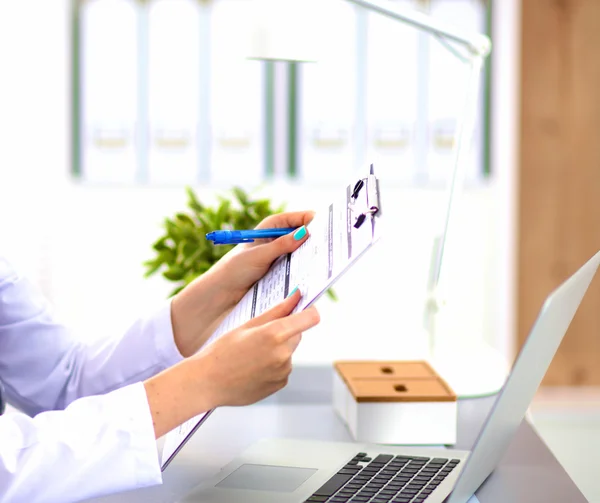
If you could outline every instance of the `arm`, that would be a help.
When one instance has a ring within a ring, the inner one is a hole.
[[[0,416],[0,501],[15,503],[69,503],[124,490],[158,484],[162,481],[152,421],[143,384],[138,383],[124,387],[106,395],[87,397],[75,401],[64,410],[41,413],[33,419],[18,412]]]
[[[75,400],[64,410],[41,413],[32,419],[21,413],[0,417],[0,500],[15,503],[68,503],[119,491],[152,485],[162,481],[154,439],[203,412],[222,405],[240,405],[252,403],[276,391],[285,385],[291,368],[291,357],[300,340],[301,331],[317,324],[320,319],[314,308],[290,315],[301,297],[296,293],[277,306],[205,347],[200,353],[177,364],[142,383],[132,384],[102,396],[93,396]]]
[[[120,338],[107,339],[92,345],[78,343],[64,326],[53,320],[48,304],[28,281],[15,273],[4,259],[0,258],[0,377],[5,385],[8,401],[31,415],[47,410],[62,409],[79,397],[107,393],[125,385],[147,379],[182,359],[173,338],[169,302],[160,311],[151,317],[139,320]]]
[[[62,409],[78,397],[105,393],[156,374],[175,363],[196,353],[208,339],[221,320],[237,303],[253,284],[263,276],[277,257],[294,251],[308,238],[305,227],[301,232],[284,236],[266,244],[252,243],[238,246],[217,264],[177,295],[163,310],[152,317],[140,320],[123,336],[117,339],[107,339],[92,346],[77,343],[65,328],[53,319],[45,301],[33,287],[10,268],[7,262],[0,257],[0,378],[4,381],[9,401],[27,413],[32,414],[51,409]],[[302,227],[312,219],[312,212],[295,212],[269,216],[257,227]]]

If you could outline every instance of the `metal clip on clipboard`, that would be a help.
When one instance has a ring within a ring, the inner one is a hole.
[[[373,163],[370,166],[370,172],[367,178],[359,179],[356,183],[352,191],[351,198],[351,202],[349,206],[350,210],[354,212],[356,211],[354,205],[362,189],[366,186],[366,209],[358,214],[353,225],[356,230],[362,226],[368,215],[370,215],[374,226],[374,218],[376,214],[380,213],[379,186],[379,182],[374,174]]]

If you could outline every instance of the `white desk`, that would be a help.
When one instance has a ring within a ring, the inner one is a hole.
[[[160,486],[92,500],[97,503],[171,503],[178,500],[205,477],[212,475],[253,442],[266,437],[282,437],[340,441],[350,441],[349,433],[335,414],[331,405],[331,369],[327,367],[299,367],[294,370],[288,387],[267,400],[253,406],[241,408],[224,408],[216,410],[179,454],[164,473],[164,484]],[[542,503],[560,502],[578,503],[587,501],[579,490],[528,422],[524,420],[500,465],[476,494],[481,503]],[[457,448],[470,450],[493,402],[493,398],[463,400],[459,404],[459,426]]]

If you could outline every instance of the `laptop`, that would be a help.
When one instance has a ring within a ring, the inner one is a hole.
[[[256,443],[226,466],[213,478],[203,482],[181,501],[211,503],[287,503],[316,502],[339,503],[466,503],[495,468],[504,454],[523,418],[600,264],[600,251],[548,296],[528,337],[471,451],[429,447],[405,447],[363,443],[323,442],[287,439],[267,439]]]

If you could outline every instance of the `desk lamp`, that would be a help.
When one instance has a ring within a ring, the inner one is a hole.
[[[456,57],[467,67],[468,75],[462,107],[455,134],[452,172],[447,192],[446,210],[441,231],[434,241],[428,281],[428,291],[424,311],[424,328],[429,344],[429,360],[438,373],[449,383],[458,397],[483,396],[496,393],[503,386],[507,373],[507,366],[497,353],[484,343],[476,343],[461,347],[457,337],[453,337],[448,325],[449,314],[444,306],[449,290],[442,280],[445,246],[456,219],[456,200],[465,178],[466,154],[474,132],[480,79],[484,61],[491,49],[491,42],[487,36],[474,33],[466,33],[418,11],[401,9],[386,0],[255,0],[255,17],[250,43],[252,59],[311,62],[318,59],[319,45],[325,38],[317,36],[319,31],[325,28],[322,24],[327,19],[322,14],[333,1],[344,1],[432,34]],[[443,324],[446,328],[439,330]]]

